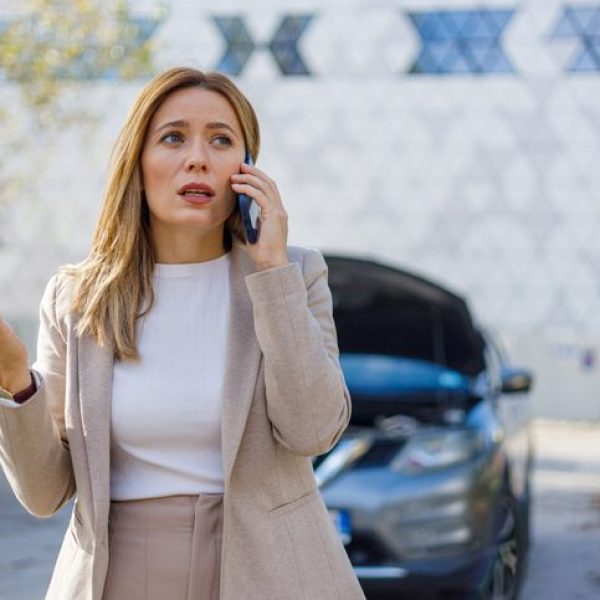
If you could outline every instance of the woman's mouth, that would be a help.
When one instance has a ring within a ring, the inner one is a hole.
[[[183,198],[183,200],[189,203],[197,205],[200,204],[206,204],[212,201],[213,197],[205,193],[187,192],[179,196]]]
[[[200,204],[207,204],[214,198],[214,191],[208,184],[197,182],[191,182],[179,188],[178,195],[184,200],[189,203],[197,205]]]

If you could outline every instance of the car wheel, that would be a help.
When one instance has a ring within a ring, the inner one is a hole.
[[[495,542],[492,561],[487,575],[485,579],[482,596],[483,600],[515,600],[518,595],[522,573],[523,551],[524,551],[519,511],[517,503],[509,493],[503,493],[497,505],[497,511],[495,531]]]

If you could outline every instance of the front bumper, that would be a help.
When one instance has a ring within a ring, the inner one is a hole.
[[[405,593],[407,598],[436,598],[438,594],[446,592],[463,593],[471,593],[478,589],[488,571],[492,560],[491,553],[487,552],[483,554],[473,554],[430,561],[407,563],[392,565],[353,567],[367,598],[383,595],[392,595],[395,599]]]
[[[347,511],[351,528],[351,537],[346,549],[357,576],[366,594],[379,594],[418,591],[419,595],[407,596],[423,598],[426,592],[436,593],[443,590],[475,590],[484,579],[491,561],[491,528],[496,494],[501,481],[501,473],[487,455],[452,469],[413,478],[399,478],[389,471],[349,471],[332,481],[322,491],[326,504],[333,511]]]

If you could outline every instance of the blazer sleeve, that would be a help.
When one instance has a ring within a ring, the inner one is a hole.
[[[349,423],[351,411],[351,400],[340,365],[336,331],[332,311],[332,298],[327,279],[328,269],[322,254],[317,249],[304,253],[303,274],[299,263],[295,262],[246,276],[246,284],[252,301],[256,333],[264,358],[267,411],[275,438],[292,452],[306,456],[315,456],[326,452],[334,446]]]
[[[61,331],[56,317],[57,275],[48,282],[40,307],[40,323],[37,346],[37,358],[32,368],[38,376],[39,387],[35,394],[23,404],[7,403],[0,404],[0,463],[16,496],[28,512],[40,517],[47,517],[59,510],[75,493],[75,484],[64,419],[65,388],[66,341]]]

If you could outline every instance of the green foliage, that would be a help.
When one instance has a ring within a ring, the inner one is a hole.
[[[89,88],[88,83],[99,80],[147,79],[154,73],[151,31],[166,15],[166,7],[157,5],[157,13],[153,19],[133,19],[125,0],[22,0],[14,5],[14,15],[3,22],[0,31],[0,78],[4,79],[0,112],[0,125],[3,131],[1,150],[5,159],[0,165],[0,209],[12,202],[23,198],[23,182],[28,179],[28,173],[35,172],[54,142],[69,127],[74,126],[88,139],[100,115],[95,115],[84,100]],[[20,92],[20,110],[14,111],[15,91]],[[30,183],[28,197],[33,196]]]
[[[62,84],[68,81],[81,81],[105,78],[122,79],[143,78],[153,73],[151,41],[143,33],[143,24],[132,19],[125,0],[102,2],[98,0],[27,0],[21,4],[21,14],[15,17],[0,36],[0,70],[7,80],[19,83],[26,103],[34,108],[46,107],[57,99]]]

